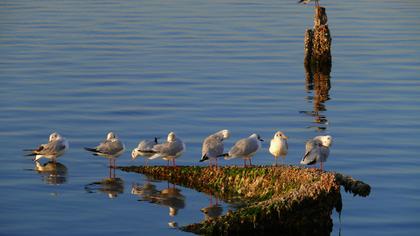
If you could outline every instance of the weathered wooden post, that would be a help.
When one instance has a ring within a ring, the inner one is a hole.
[[[330,33],[328,26],[328,20],[325,9],[324,7],[316,6],[314,16],[314,29],[306,29],[304,42],[305,44],[305,57],[304,62],[306,68],[313,68],[317,71],[329,72],[325,74],[329,74],[331,67],[331,41],[332,41]]]
[[[329,99],[329,91],[331,87],[330,80],[330,75],[332,63],[331,50],[331,41],[332,41],[328,25],[328,20],[325,8],[316,5],[314,9],[314,25],[313,29],[307,29],[305,33],[304,44],[304,63],[306,75],[306,87],[307,91],[313,91],[313,111],[310,113],[314,118],[315,123],[322,125],[326,124],[328,121],[326,117],[321,113],[326,110],[325,102]],[[326,126],[318,126],[318,130],[325,130]]]

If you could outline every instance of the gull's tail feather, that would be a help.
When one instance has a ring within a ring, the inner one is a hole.
[[[316,159],[311,160],[307,158],[306,159],[306,155],[300,162],[300,164],[305,165],[311,165],[316,164]]]
[[[156,151],[152,150],[139,150],[137,149],[138,152],[145,153],[149,153],[153,154],[158,153]]]
[[[225,160],[229,160],[235,157],[229,155],[229,153],[226,153],[222,154],[216,157],[224,157]]]
[[[223,154],[216,156],[218,157],[228,157],[229,155],[229,153],[225,153]]]
[[[94,153],[99,152],[94,148],[92,148],[84,147],[84,149],[91,152],[96,152]]]
[[[42,146],[41,144],[38,148],[34,149],[23,149],[23,151],[28,151],[33,153],[42,151],[44,148],[43,144]]]
[[[302,158],[300,162],[300,164],[304,165],[308,163],[306,162],[308,162],[306,158],[307,156],[307,154],[305,154]]]
[[[207,155],[206,154],[203,156],[202,157],[200,160],[200,162],[201,162],[205,161],[209,159]]]
[[[229,157],[229,153],[223,153],[223,154],[216,156],[219,157],[225,157],[226,160],[226,157]]]

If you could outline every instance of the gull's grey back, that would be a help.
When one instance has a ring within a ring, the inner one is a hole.
[[[100,144],[97,148],[98,152],[108,155],[114,155],[120,152],[124,149],[124,145],[122,143],[119,139],[109,139],[111,140],[106,140]]]
[[[156,144],[156,142],[151,140],[142,140],[138,145],[137,149],[138,148],[140,150],[151,150]]]
[[[319,142],[316,140],[310,139],[312,140],[308,140],[305,145],[305,153],[301,161],[301,164],[315,164],[319,159],[320,153],[319,146]]]
[[[234,146],[230,149],[229,154],[229,156],[233,157],[240,156],[246,156],[250,155],[254,153],[258,150],[259,146],[258,142],[256,139],[252,138],[245,138],[236,142]]]
[[[184,146],[181,140],[177,138],[172,142],[166,142],[162,144],[159,144],[155,145],[153,149],[159,153],[160,153],[167,156],[174,156],[178,154],[179,152],[183,151],[184,147]]]
[[[222,143],[222,138],[219,137],[219,135],[214,134],[209,136],[204,140],[202,148],[202,156],[207,155],[208,157],[215,158],[218,156],[223,154],[224,146],[223,141]]]
[[[64,139],[57,139],[43,145],[43,149],[39,152],[39,155],[46,155],[57,154],[61,152],[66,148]]]

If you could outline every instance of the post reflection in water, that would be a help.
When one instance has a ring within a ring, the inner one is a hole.
[[[324,113],[327,109],[325,103],[326,101],[330,100],[329,92],[331,87],[330,80],[330,74],[331,68],[316,68],[308,66],[305,66],[306,78],[305,77],[306,85],[306,89],[307,93],[312,93],[312,96],[307,96],[307,100],[313,103],[313,109],[310,111],[302,111],[300,112],[312,116],[314,119],[314,125],[307,128],[310,128],[316,129],[316,131],[323,131],[327,129],[328,124],[328,120]]]
[[[170,227],[176,228],[178,225],[174,218],[178,214],[178,210],[185,208],[185,195],[181,194],[181,190],[172,185],[171,188],[168,182],[168,187],[160,191],[156,189],[156,185],[153,184],[147,181],[142,186],[139,184],[133,184],[132,187],[131,193],[138,196],[140,201],[147,201],[156,204],[169,207],[169,213],[170,219],[168,223]]]
[[[215,203],[213,203],[213,197],[211,194],[209,199],[210,203],[209,206],[202,208],[200,211],[204,213],[205,217],[205,220],[208,220],[219,216],[223,213],[223,209],[221,205],[218,203],[218,199],[216,195],[215,198]]]
[[[114,174],[109,176],[108,178],[105,178],[99,181],[96,181],[85,185],[85,188],[86,192],[90,193],[94,193],[98,192],[107,194],[110,199],[115,198],[120,194],[124,193],[124,183],[123,179],[116,177],[114,171]],[[111,172],[111,168],[113,167],[109,167],[110,169],[110,174]]]
[[[67,180],[67,167],[64,165],[58,162],[53,162],[51,161],[44,164],[39,163],[41,162],[36,161],[34,170],[38,172],[41,175],[43,182],[53,185],[59,185],[65,183]]]

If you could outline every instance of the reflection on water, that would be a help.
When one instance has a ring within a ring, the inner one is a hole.
[[[307,127],[315,130],[320,131],[326,130],[328,125],[328,120],[324,113],[327,109],[325,103],[326,101],[330,100],[329,92],[331,87],[330,80],[330,74],[331,68],[317,68],[305,66],[305,75],[306,73],[305,84],[307,93],[312,93],[312,95],[306,98],[308,101],[313,103],[313,109],[310,111],[302,111],[300,112],[312,116],[314,119],[314,125]]]
[[[86,192],[91,193],[99,192],[107,194],[109,198],[116,198],[119,194],[123,194],[124,192],[124,180],[115,176],[115,169],[113,175],[107,178],[101,179],[103,180],[93,182],[86,185],[85,184],[85,188]],[[109,170],[111,174],[111,167],[110,166]]]
[[[89,193],[92,193],[99,192],[107,194],[109,198],[115,198],[120,194],[124,193],[124,183],[123,179],[119,178],[106,178],[99,181],[94,182],[90,183],[85,186],[85,190]]]
[[[140,201],[152,201],[153,198],[152,197],[158,194],[159,194],[159,190],[157,190],[156,185],[152,184],[151,183],[147,181],[142,186],[136,183],[132,184],[131,194],[136,195],[140,197]]]
[[[154,179],[147,177],[148,178],[141,183],[132,183],[131,194],[137,196],[139,201],[164,206],[169,208],[168,216],[169,214],[168,223],[169,227],[174,228],[178,228],[178,222],[182,222],[182,216],[177,216],[180,210],[186,208],[186,198],[177,185],[168,183],[166,188],[158,186],[162,186],[156,183]],[[241,196],[228,196],[224,195],[220,198],[214,193],[204,197],[208,198],[208,202],[203,204],[200,201],[201,209],[194,208],[192,212],[201,212],[204,216],[204,220],[212,219],[222,215],[225,209],[236,210],[248,204],[242,200]],[[192,223],[196,223],[199,221],[195,216],[190,219]],[[188,214],[190,209],[185,209],[184,214]],[[189,199],[194,202],[195,198]]]
[[[218,199],[219,198],[215,197],[215,203],[213,203],[213,197],[211,194],[209,202],[210,200],[210,202],[209,206],[202,208],[200,211],[204,213],[205,217],[205,220],[208,220],[219,216],[223,213],[223,209],[221,205],[218,203]]]
[[[59,185],[65,183],[67,180],[67,167],[64,165],[58,162],[53,162],[51,161],[42,165],[40,162],[36,161],[35,164],[35,171],[36,171],[41,175],[43,182],[53,185]]]
[[[132,187],[131,193],[140,197],[140,201],[147,201],[156,204],[169,207],[169,213],[170,219],[168,223],[170,227],[176,228],[178,225],[174,218],[178,214],[178,210],[185,208],[185,195],[181,194],[181,190],[177,188],[173,184],[171,188],[168,182],[168,187],[162,190],[157,190],[156,186],[148,181],[146,181],[143,185],[137,184],[133,184]]]

